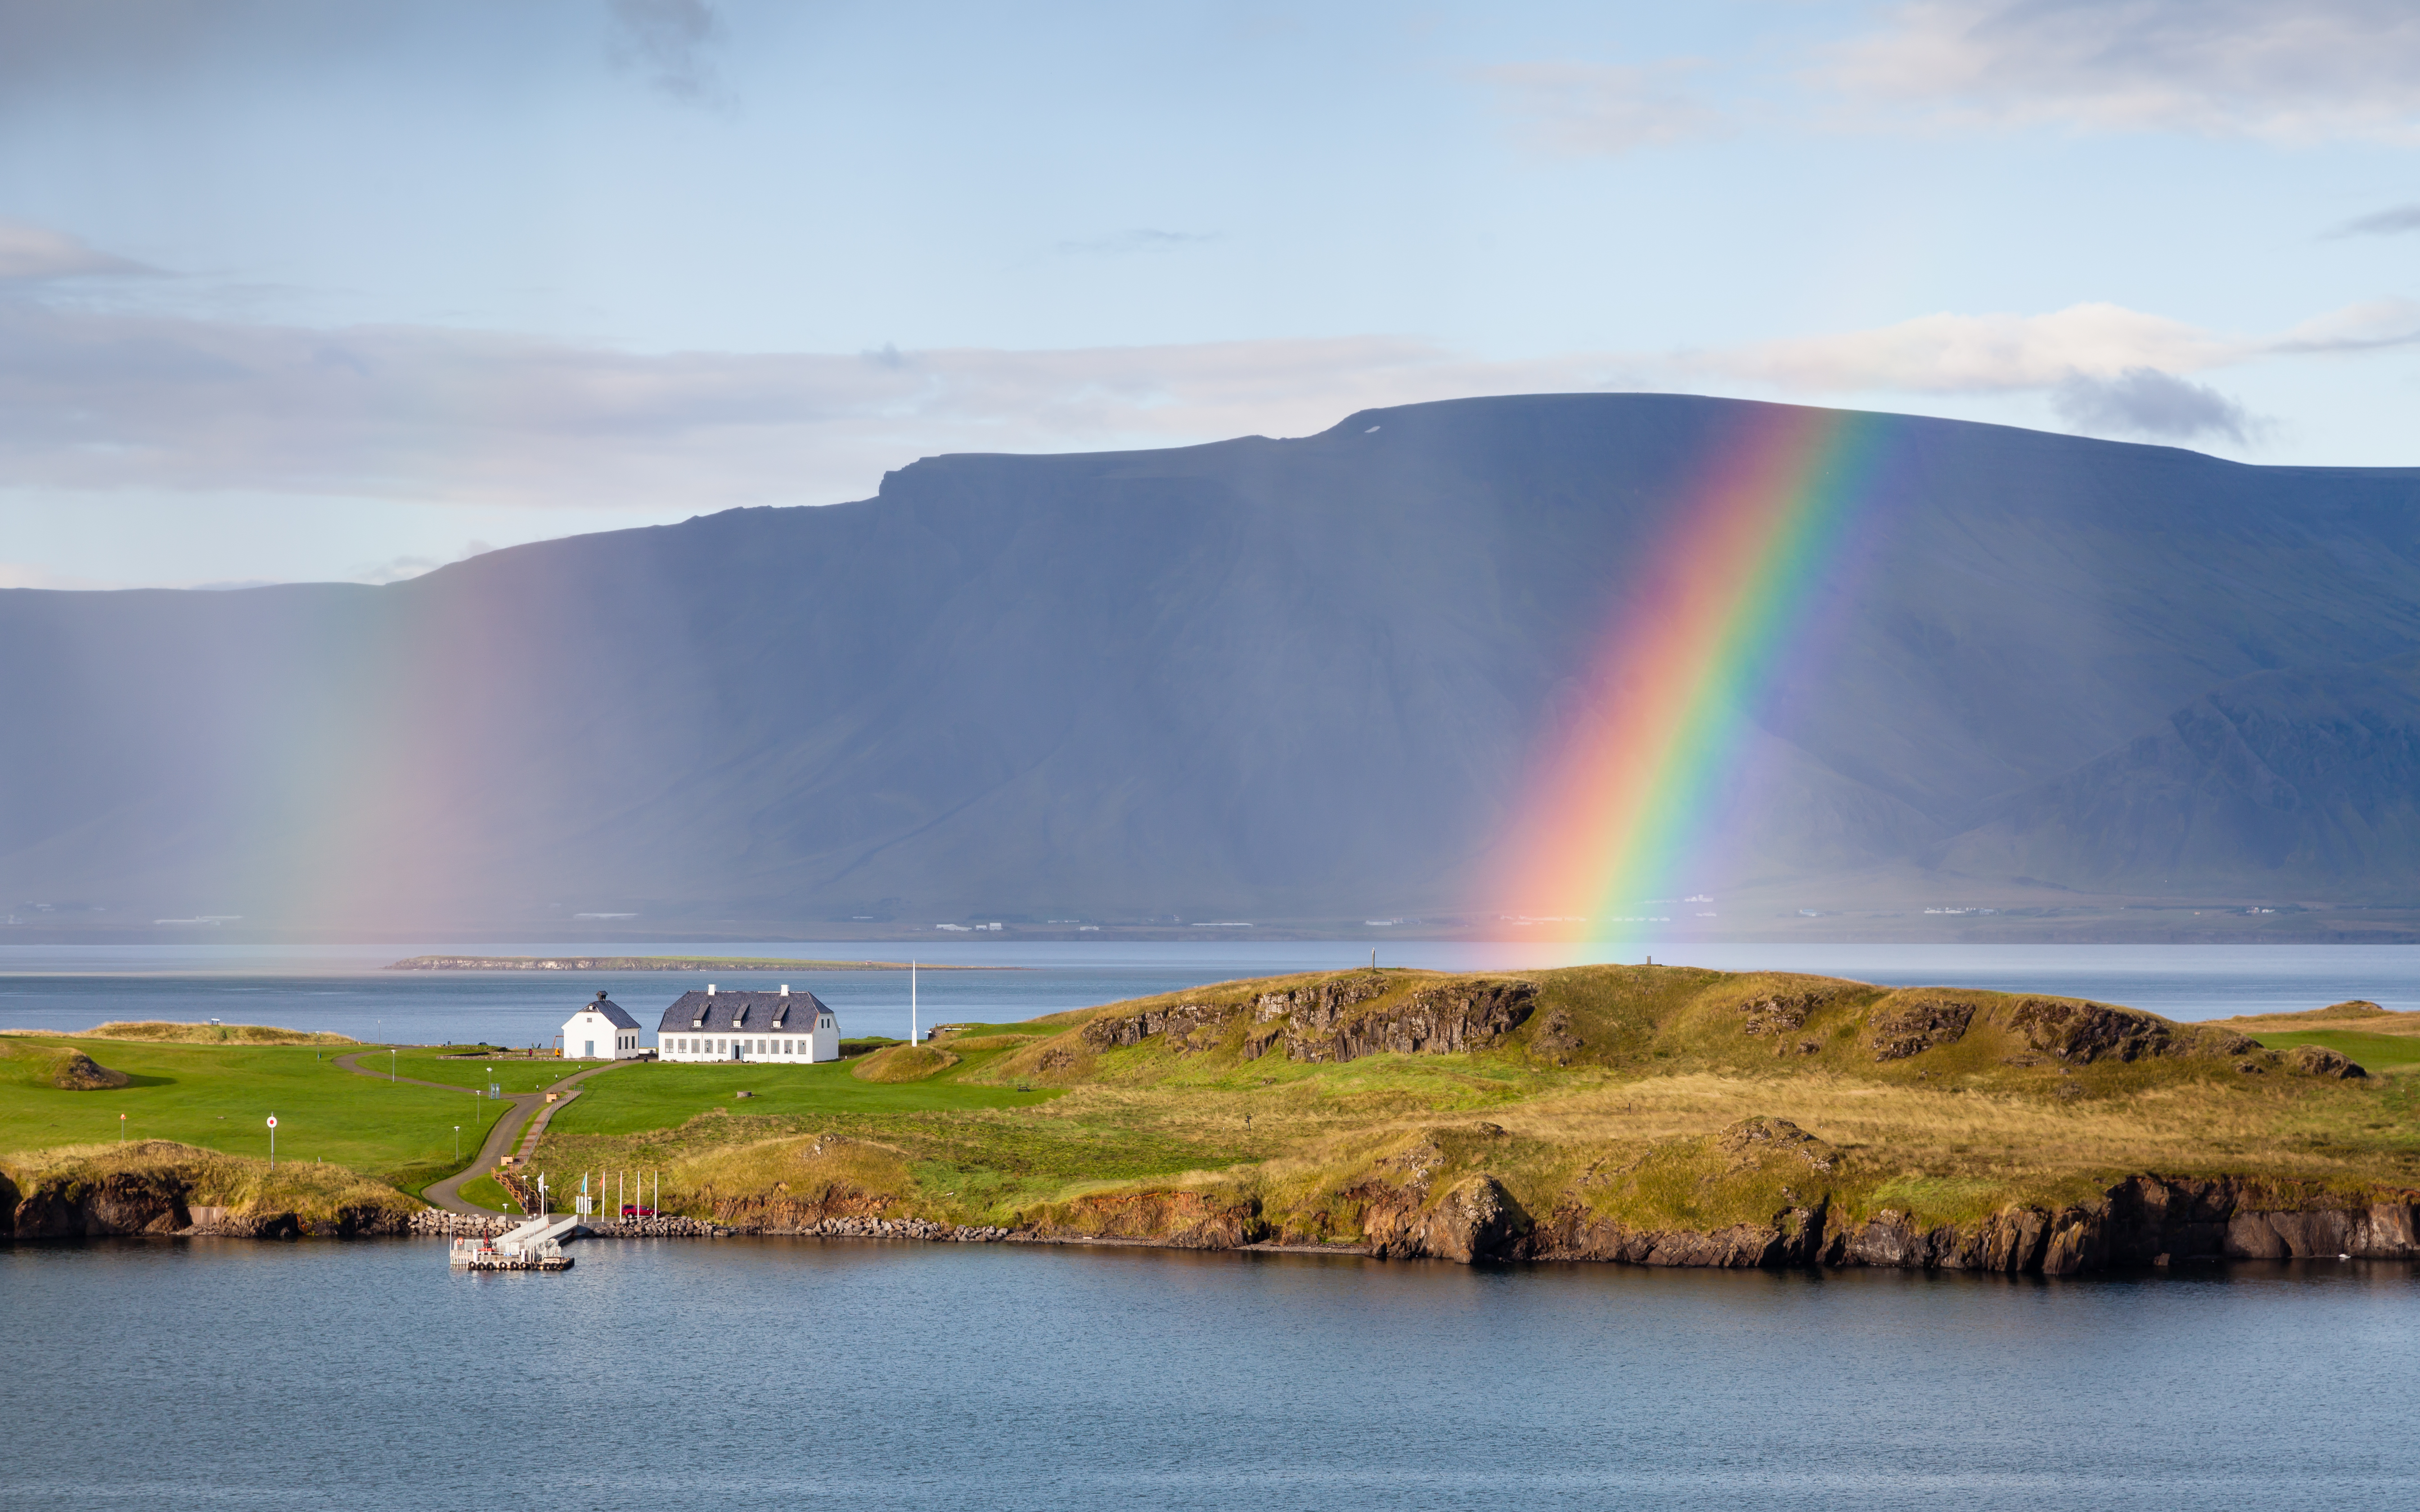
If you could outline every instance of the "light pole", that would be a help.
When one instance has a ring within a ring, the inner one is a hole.
[[[270,1167],[273,1172],[275,1160],[274,1148],[274,1141],[277,1119],[273,1113],[268,1116],[267,1122],[270,1145]]]
[[[455,1141],[455,1159],[458,1164],[459,1156],[459,1126],[454,1126]]]
[[[396,1051],[394,1046],[390,1046],[391,1066],[390,1074],[391,1085],[395,1084],[396,1078]]]

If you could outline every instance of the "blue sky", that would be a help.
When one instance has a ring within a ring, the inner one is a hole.
[[[427,0],[410,6],[188,0],[0,0],[0,585],[104,586],[408,576],[482,548],[754,503],[820,503],[870,494],[884,470],[938,451],[1081,449],[1318,431],[1357,407],[1470,393],[1595,388],[1676,390],[1931,413],[2181,444],[2257,462],[2420,466],[2411,417],[2420,390],[2420,10],[2404,0],[1934,0],[1931,3],[1461,6],[746,4],[734,0]]]

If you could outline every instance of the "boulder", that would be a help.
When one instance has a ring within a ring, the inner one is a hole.
[[[2288,1054],[2288,1061],[2294,1070],[2311,1075],[2339,1079],[2364,1078],[2366,1074],[2365,1069],[2336,1050],[2317,1045],[2305,1044],[2295,1047]]]
[[[101,1067],[81,1051],[70,1051],[61,1059],[52,1080],[53,1087],[72,1090],[112,1089],[128,1086],[132,1079],[127,1073]]]
[[[1975,1004],[1946,999],[1916,999],[1879,1008],[1871,1016],[1869,1041],[1877,1062],[1904,1058],[1936,1047],[1955,1042],[1965,1034],[1975,1012]]]

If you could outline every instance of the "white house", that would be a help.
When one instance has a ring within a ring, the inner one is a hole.
[[[595,999],[565,1022],[562,1030],[563,1055],[567,1058],[598,1059],[631,1059],[643,1057],[640,1024],[600,991]]]
[[[832,1011],[811,993],[793,994],[786,983],[777,992],[720,992],[710,983],[704,992],[689,991],[666,1010],[659,1027],[659,1059],[682,1062],[730,1061],[807,1063],[839,1059],[839,1035]]]

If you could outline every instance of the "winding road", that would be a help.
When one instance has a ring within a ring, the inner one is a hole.
[[[519,1153],[525,1156],[534,1149],[555,1112],[567,1105],[581,1091],[576,1084],[626,1062],[603,1061],[568,1075],[535,1092],[511,1094],[506,1100],[512,1104],[499,1115],[471,1164],[460,1171],[428,1186],[422,1196],[432,1207],[470,1215],[492,1214],[497,1211],[478,1207],[460,1196],[461,1185],[494,1169],[502,1157],[520,1144]],[[335,1057],[334,1064],[355,1073],[378,1078],[376,1070],[359,1064],[361,1057],[385,1046],[375,1046]],[[388,1079],[479,1097],[483,1095],[475,1088],[395,1075]],[[557,1100],[548,1103],[548,1094],[555,1094]]]

